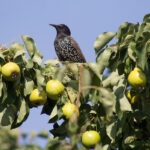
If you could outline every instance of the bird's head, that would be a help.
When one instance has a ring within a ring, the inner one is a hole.
[[[71,32],[69,28],[64,24],[54,25],[56,24],[49,24],[54,27],[55,27],[56,31],[57,31],[57,35],[61,33],[62,33],[69,36],[71,35]]]

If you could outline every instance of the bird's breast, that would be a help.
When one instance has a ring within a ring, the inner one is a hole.
[[[69,46],[70,48],[71,44],[70,40],[66,37],[65,37],[63,38],[62,38],[58,40],[58,44],[62,50],[67,50]]]

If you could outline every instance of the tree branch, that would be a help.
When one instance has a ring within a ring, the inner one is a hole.
[[[77,123],[78,112],[80,100],[82,88],[82,77],[83,67],[84,69],[83,65],[83,63],[80,67],[79,74],[79,83],[78,92],[76,106],[76,113],[75,111],[76,115],[75,113],[75,118],[74,122]]]

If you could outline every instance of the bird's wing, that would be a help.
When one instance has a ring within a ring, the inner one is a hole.
[[[55,40],[54,44],[55,46],[56,53],[60,61],[65,61],[65,57],[63,55],[62,47],[58,42],[58,40]]]
[[[86,62],[86,60],[83,54],[82,53],[82,52],[77,42],[70,36],[69,35],[70,42],[71,40],[71,45],[75,46],[74,47],[80,55],[80,56],[82,60],[82,62]]]

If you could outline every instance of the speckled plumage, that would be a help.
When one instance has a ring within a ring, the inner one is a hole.
[[[86,61],[78,45],[74,39],[70,36],[71,34],[70,30],[66,25],[60,24],[62,25],[51,25],[55,27],[57,31],[57,35],[55,40],[54,43],[55,48],[56,52],[57,55],[60,61],[67,61],[83,63],[86,62]]]

